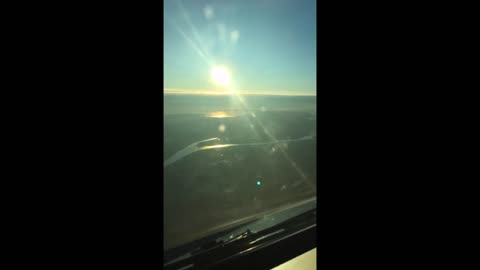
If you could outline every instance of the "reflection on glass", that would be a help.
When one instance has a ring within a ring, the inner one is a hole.
[[[221,111],[216,111],[218,112],[212,112],[207,114],[206,116],[210,118],[228,118],[237,116],[235,114]]]

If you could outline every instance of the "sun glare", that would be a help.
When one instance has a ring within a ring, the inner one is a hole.
[[[211,75],[211,76],[214,82],[221,85],[228,85],[228,84],[230,81],[230,73],[228,69],[224,67],[216,67],[212,70]]]
[[[207,114],[206,116],[210,118],[227,118],[233,117],[237,116],[232,113],[225,112],[221,111],[216,111],[218,112],[212,112]]]

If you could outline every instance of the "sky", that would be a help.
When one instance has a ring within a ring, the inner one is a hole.
[[[226,93],[234,90],[246,94],[259,94],[316,95],[316,0],[164,0],[164,93]],[[212,79],[212,71],[217,67],[224,67],[230,75],[228,85],[222,85]]]

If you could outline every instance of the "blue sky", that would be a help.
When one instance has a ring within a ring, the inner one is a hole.
[[[231,75],[231,82],[228,87],[244,93],[316,94],[316,0],[219,0],[215,1],[191,0],[164,0],[164,88],[169,91],[198,92],[212,92],[224,90],[227,86],[216,85],[211,79],[212,68],[219,66],[227,67]]]

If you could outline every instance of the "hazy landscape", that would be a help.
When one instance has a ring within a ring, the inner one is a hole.
[[[191,240],[203,232],[230,221],[276,207],[286,203],[300,200],[316,194],[316,96],[243,96],[242,100],[231,96],[171,95],[164,95],[164,106],[165,110],[164,123],[164,247],[168,249]]]

